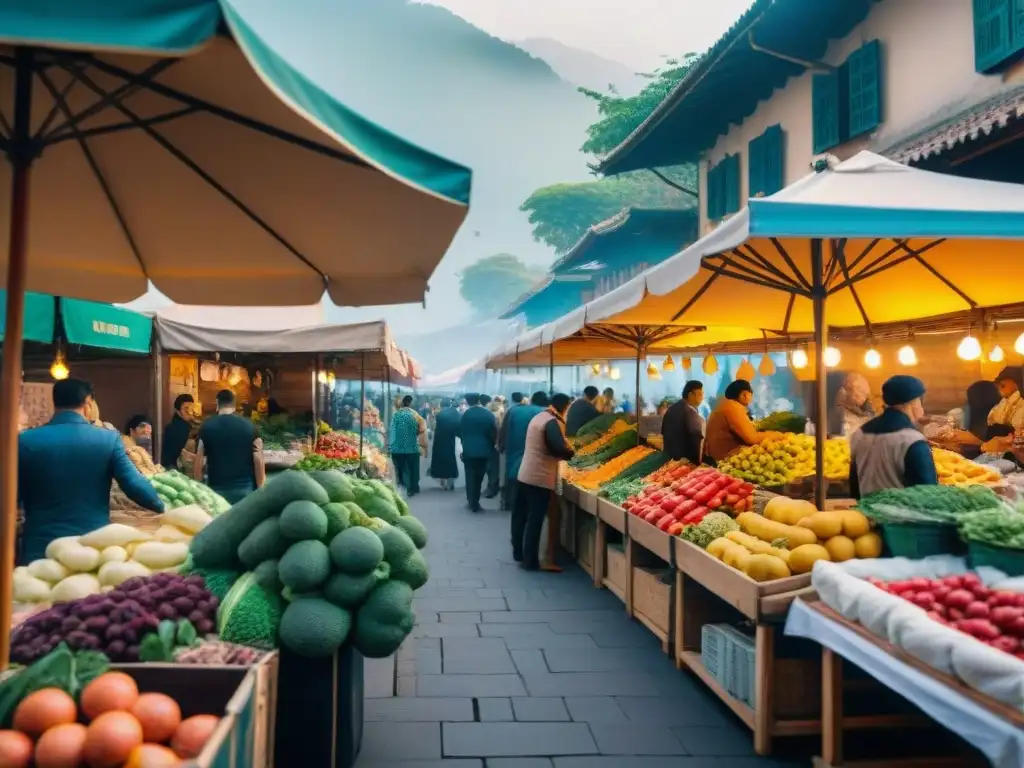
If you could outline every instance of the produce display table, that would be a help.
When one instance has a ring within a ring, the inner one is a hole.
[[[958,681],[927,666],[820,603],[797,600],[791,606],[785,628],[786,634],[810,639],[821,645],[822,756],[816,763],[821,768],[837,768],[851,763],[843,763],[843,730],[851,725],[843,716],[842,687],[842,670],[844,659],[863,670],[880,683],[909,701],[942,726],[957,734],[981,751],[995,768],[1018,768],[1024,764],[1024,714],[973,690]],[[887,722],[884,716],[878,716],[874,727],[899,727],[895,720]],[[939,760],[931,758],[916,764],[939,765]],[[951,758],[955,764],[973,764],[960,758]]]

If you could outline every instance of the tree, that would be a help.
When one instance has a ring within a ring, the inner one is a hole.
[[[534,238],[551,246],[560,254],[565,253],[582,237],[589,227],[613,216],[626,207],[657,208],[683,208],[692,206],[694,201],[691,197],[654,178],[644,170],[590,182],[556,184],[538,189],[521,205],[520,210],[528,213]],[[692,166],[683,182],[696,186]]]
[[[501,253],[480,259],[463,270],[459,274],[461,296],[481,317],[494,317],[508,309],[516,299],[528,292],[545,278],[545,272],[542,268],[528,266],[516,256],[505,253]]]
[[[641,170],[589,182],[557,184],[538,189],[521,205],[520,210],[528,213],[534,238],[549,245],[561,254],[567,251],[593,225],[613,216],[625,207],[686,208],[696,205],[697,178],[695,165],[684,165],[655,171]],[[581,149],[590,154],[605,154],[620,144],[644,121],[682,79],[696,60],[695,54],[687,54],[680,59],[668,59],[664,68],[642,75],[650,81],[638,95],[627,97],[580,88],[580,92],[598,102],[599,119],[587,129],[587,137]]]

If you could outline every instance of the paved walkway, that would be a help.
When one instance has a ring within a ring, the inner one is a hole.
[[[492,500],[479,516],[469,513],[462,488],[454,492],[427,490],[413,501],[413,511],[430,529],[427,551],[432,580],[416,596],[417,627],[394,659],[367,660],[364,742],[357,768],[776,768],[808,765],[754,757],[750,732],[691,676],[677,670],[648,630],[625,615],[622,604],[605,590],[597,590],[578,567],[561,574],[525,573],[511,560],[508,513],[497,512]]]

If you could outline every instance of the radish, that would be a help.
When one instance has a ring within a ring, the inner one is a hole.
[[[956,628],[981,640],[993,640],[1000,636],[1000,632],[998,628],[986,619],[975,618],[977,619],[965,619],[957,622]]]
[[[916,605],[927,611],[932,609],[936,602],[935,596],[931,593],[926,591],[924,592],[919,592],[910,600]]]
[[[978,601],[974,601],[967,606],[965,610],[965,615],[971,619],[988,619],[990,614],[990,609],[987,603]]]
[[[1024,616],[1024,611],[1015,607],[1007,606],[999,606],[992,609],[989,617],[991,621],[1005,631],[1007,631],[1013,628],[1018,617]]]
[[[965,589],[954,589],[946,598],[946,605],[950,608],[955,608],[961,610],[966,609],[975,599],[973,594],[969,591]]]
[[[1016,638],[1004,635],[996,638],[991,641],[991,646],[1007,653],[1015,653],[1020,647],[1020,641]]]

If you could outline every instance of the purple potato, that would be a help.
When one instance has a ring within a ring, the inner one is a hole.
[[[164,619],[177,619],[177,611],[173,605],[169,603],[163,603],[158,607],[157,614]]]
[[[69,616],[61,621],[60,628],[62,632],[69,633],[79,629],[83,623],[80,619],[74,616]]]
[[[123,633],[123,625],[114,623],[109,625],[106,629],[104,635],[106,640],[111,641],[119,640]]]
[[[102,634],[111,623],[106,616],[99,615],[90,618],[85,621],[85,628],[91,632]]]
[[[211,605],[207,596],[203,599],[198,601],[195,608],[205,614],[211,611]]]
[[[141,630],[147,626],[147,622],[146,615],[134,616],[128,623],[127,626],[137,632]]]
[[[211,594],[207,601],[211,610],[215,611],[219,604],[219,600],[216,596]]]
[[[206,635],[212,633],[215,628],[214,622],[209,619],[202,619],[201,621],[193,623],[199,635]]]
[[[33,639],[39,635],[39,631],[37,627],[31,624],[25,623],[20,626],[13,634],[13,636],[17,642],[26,642]]]
[[[197,609],[188,614],[188,621],[192,623],[195,626],[206,618],[206,614],[202,611]]]
[[[200,575],[194,574],[185,578],[184,582],[188,585],[196,586],[201,588],[205,588],[205,583],[203,579]]]
[[[90,636],[85,632],[81,630],[77,630],[68,634],[65,639],[70,649],[77,650],[84,648],[87,640]]]
[[[183,583],[178,583],[168,586],[166,591],[169,596],[174,598],[186,596],[188,592],[188,587]]]
[[[156,614],[150,612],[145,614],[142,618],[144,619],[144,627],[153,629],[157,629],[159,625],[160,619]]]
[[[127,647],[124,641],[119,639],[115,639],[108,643],[106,649],[107,656],[112,660],[116,661],[121,660]]]
[[[44,635],[40,635],[26,645],[35,650],[41,649],[48,642],[50,638]]]
[[[188,583],[187,588],[187,597],[195,601],[203,600],[207,594],[203,588]]]
[[[126,594],[123,588],[123,584],[118,588],[113,590],[106,595],[111,600],[116,603],[120,603],[126,598]]]
[[[123,656],[126,662],[133,662],[138,661],[139,655],[139,645],[131,645],[126,648]]]
[[[104,615],[108,615],[115,609],[116,605],[115,601],[106,596],[105,595],[103,601],[99,604],[101,609]]]
[[[35,657],[35,652],[30,645],[17,645],[12,648],[11,655],[12,660],[16,663],[25,664],[31,662]]]
[[[120,586],[121,590],[128,593],[145,585],[146,581],[144,577],[133,577],[123,582]]]
[[[87,635],[83,642],[83,648],[87,650],[99,650],[103,644],[100,638],[94,635]]]
[[[123,625],[122,628],[121,638],[128,643],[134,643],[138,641],[140,637],[139,631],[138,632],[127,625]]]
[[[101,614],[101,609],[98,603],[83,605],[78,606],[75,612],[81,618],[87,618]]]
[[[190,599],[186,597],[178,597],[173,600],[172,604],[180,615],[187,615],[194,609],[195,603]]]

